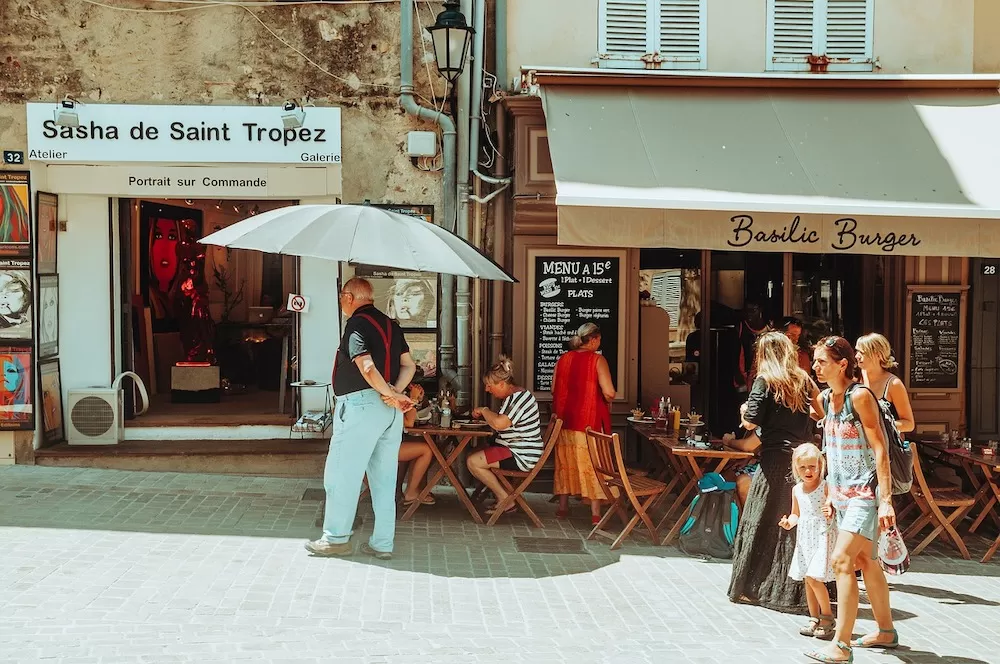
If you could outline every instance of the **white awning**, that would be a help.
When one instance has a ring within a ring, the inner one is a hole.
[[[556,178],[560,244],[593,246],[663,247],[823,253],[834,252],[961,256],[1000,256],[1000,131],[1000,97],[996,91],[833,90],[682,88],[546,85],[542,89],[550,149]]]

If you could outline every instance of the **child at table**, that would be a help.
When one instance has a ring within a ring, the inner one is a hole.
[[[778,524],[787,531],[797,527],[797,538],[789,576],[793,579],[805,582],[809,612],[812,618],[809,624],[800,630],[800,634],[830,641],[835,635],[835,621],[833,617],[829,593],[825,584],[835,579],[831,565],[835,542],[835,531],[832,524],[832,510],[827,504],[828,489],[824,480],[825,460],[819,448],[811,443],[803,443],[796,447],[792,455],[792,473],[797,483],[792,492],[791,514],[782,516]]]

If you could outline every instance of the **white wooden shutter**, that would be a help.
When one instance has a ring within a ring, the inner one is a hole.
[[[651,298],[663,309],[669,314],[671,327],[675,328],[679,325],[680,313],[680,303],[682,295],[682,287],[681,270],[670,270],[665,273],[653,277]]]
[[[649,29],[652,4],[647,0],[601,0],[600,5],[599,56],[602,62],[613,62],[607,66],[642,68],[646,65],[641,59],[644,55],[653,51],[653,36]]]
[[[815,0],[771,0],[768,25],[768,35],[770,64],[804,63],[813,52],[815,11]]]
[[[665,63],[675,63],[686,68],[704,68],[706,36],[705,21],[705,8],[706,0],[659,0],[658,25],[658,53]]]
[[[767,51],[767,69],[798,71],[870,71],[873,65],[872,26],[874,0],[768,0]]]
[[[624,68],[679,69],[703,69],[705,65],[706,32],[705,28],[706,0],[599,0],[599,38],[597,62],[602,66]]]
[[[871,0],[827,0],[826,41],[826,53],[832,64],[845,63],[871,63],[873,56],[872,52],[871,23],[873,4]]]

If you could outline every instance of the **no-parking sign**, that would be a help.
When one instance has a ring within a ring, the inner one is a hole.
[[[286,309],[291,312],[296,313],[307,313],[309,309],[310,301],[308,297],[302,295],[291,293],[288,298]]]

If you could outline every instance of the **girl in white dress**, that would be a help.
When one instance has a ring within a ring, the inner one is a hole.
[[[832,512],[827,503],[827,486],[823,478],[826,463],[822,453],[813,443],[804,443],[795,448],[792,455],[792,472],[797,484],[793,489],[791,514],[781,518],[778,525],[787,530],[797,527],[797,539],[789,576],[794,580],[805,581],[809,611],[812,618],[809,624],[800,630],[800,634],[827,640],[832,639],[835,633],[835,622],[832,612],[830,598],[826,583],[835,580],[831,565],[835,542],[835,532],[832,522]]]

